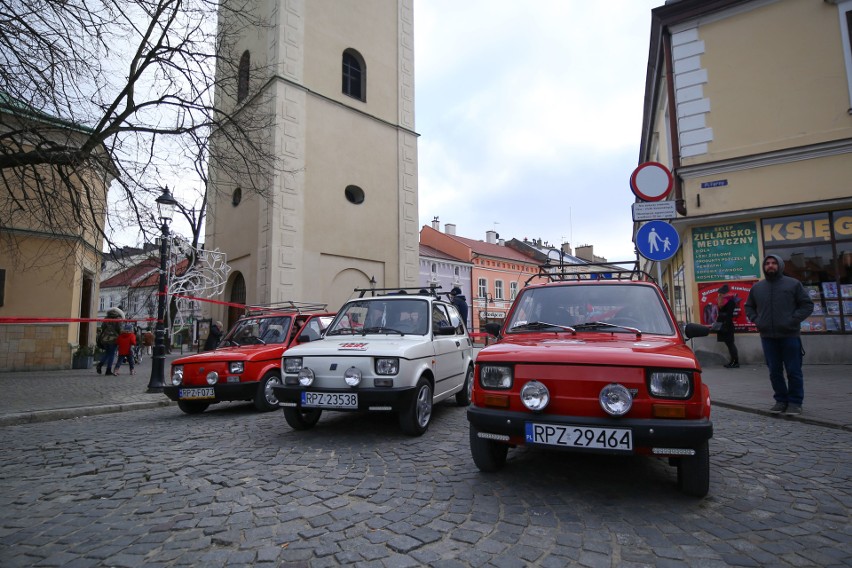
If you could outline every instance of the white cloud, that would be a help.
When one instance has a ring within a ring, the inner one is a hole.
[[[415,0],[416,123],[419,134],[420,223],[427,224],[434,216],[457,225],[458,235],[484,239],[486,230],[495,229],[505,238],[542,238],[554,244],[570,240],[572,245],[594,244],[596,254],[617,260],[633,257],[630,174],[637,164],[651,12],[662,0],[615,0],[611,2],[470,0],[461,3],[444,0]]]

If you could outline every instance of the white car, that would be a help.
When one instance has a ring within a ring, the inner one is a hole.
[[[442,300],[432,291],[420,290],[412,294],[406,289],[395,289],[393,293],[378,295],[388,290],[360,290],[361,297],[351,300],[343,306],[321,339],[302,344],[287,351],[282,359],[283,384],[273,388],[289,425],[296,430],[310,429],[316,424],[324,410],[398,412],[401,429],[408,435],[420,436],[428,429],[434,404],[454,396],[458,405],[469,405],[473,373],[473,352],[472,343],[458,312],[452,304]]]

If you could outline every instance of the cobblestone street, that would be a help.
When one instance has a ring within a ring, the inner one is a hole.
[[[408,438],[399,433],[395,416],[326,414],[314,430],[292,432],[279,412],[258,414],[248,405],[231,404],[191,417],[169,407],[2,428],[0,565],[12,566],[210,566],[241,565],[328,566],[353,563],[362,566],[727,566],[852,566],[848,551],[852,536],[849,513],[852,500],[851,432],[718,408],[713,411],[717,434],[711,442],[711,490],[703,501],[685,497],[675,488],[676,470],[663,461],[650,458],[545,453],[537,450],[512,450],[506,469],[497,474],[480,474],[470,458],[465,410],[448,404],[437,407],[429,430],[422,438]]]

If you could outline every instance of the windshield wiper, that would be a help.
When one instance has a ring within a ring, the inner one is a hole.
[[[385,327],[372,327],[368,328],[363,328],[361,331],[362,335],[365,335],[369,333],[396,333],[400,335],[406,335],[401,331],[393,328]]]
[[[576,333],[574,327],[540,321],[536,321],[515,326],[510,329],[510,331],[530,330],[535,330],[555,327],[565,331]]]
[[[579,330],[588,329],[601,328],[599,327],[625,329],[638,335],[636,336],[643,334],[640,329],[624,325],[615,324],[601,321],[596,321],[592,322],[587,322],[575,325],[574,327]]]

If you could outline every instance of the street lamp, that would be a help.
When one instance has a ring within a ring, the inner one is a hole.
[[[155,340],[153,352],[151,375],[146,393],[162,393],[165,386],[165,343],[164,339],[165,331],[165,318],[167,294],[167,260],[169,253],[169,244],[170,236],[169,225],[175,208],[178,204],[166,186],[156,200],[161,227],[160,260],[157,312],[157,317],[155,329]]]

